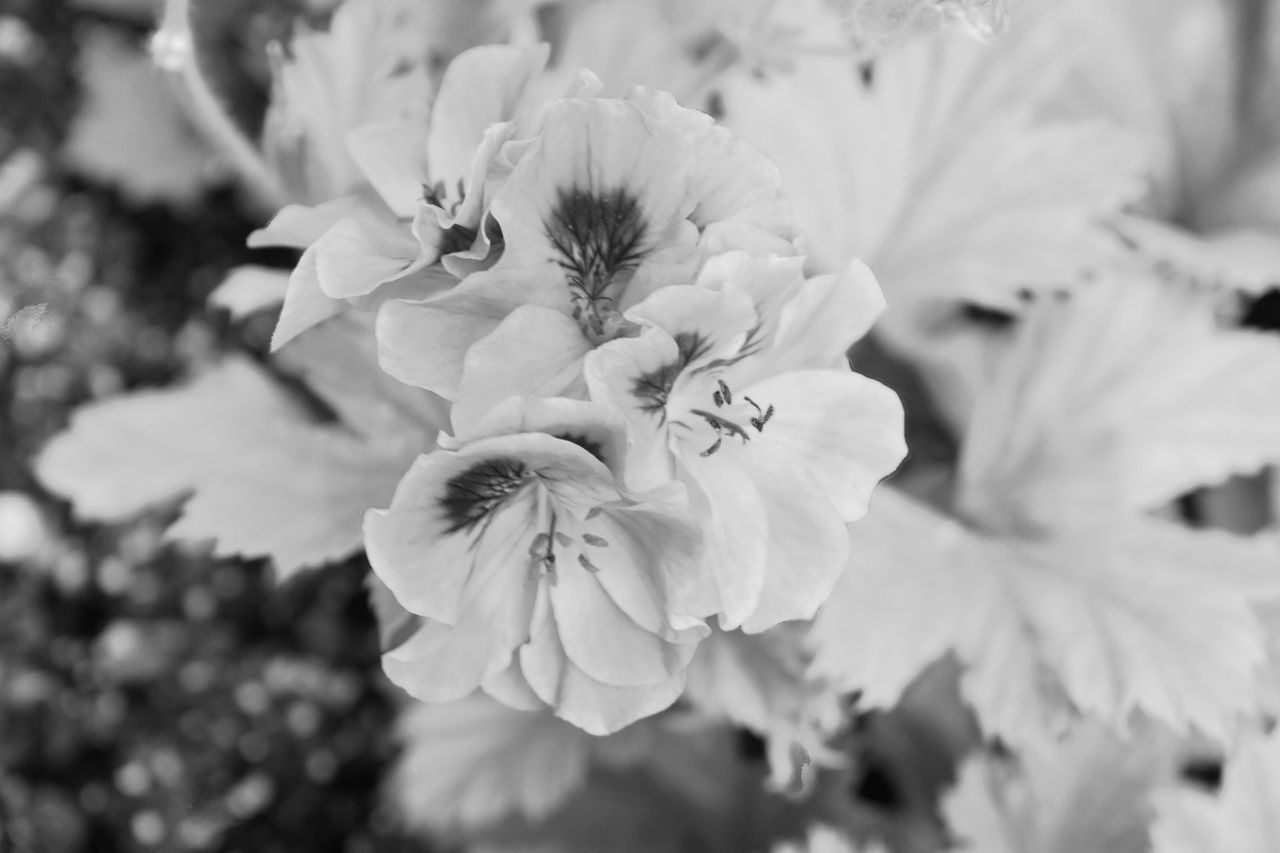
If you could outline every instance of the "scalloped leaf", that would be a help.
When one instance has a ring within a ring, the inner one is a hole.
[[[70,500],[79,518],[98,521],[120,521],[157,504],[189,495],[169,535],[188,541],[214,541],[217,554],[272,558],[281,577],[350,555],[361,549],[363,515],[368,508],[387,505],[398,481],[416,454],[429,448],[432,436],[428,431],[414,441],[403,434],[382,437],[375,445],[339,427],[320,425],[264,371],[243,358],[230,358],[189,384],[172,390],[146,391],[93,404],[76,411],[69,429],[52,440],[37,459],[36,474],[46,487]]]
[[[1274,541],[1195,531],[1144,517],[1033,539],[990,538],[887,488],[880,489],[866,518],[851,528],[852,558],[842,580],[814,623],[810,638],[816,649],[813,671],[849,689],[860,689],[866,706],[891,707],[923,667],[951,652],[963,664],[962,692],[986,733],[1019,747],[1041,745],[1080,713],[1096,715],[1119,731],[1140,711],[1179,730],[1195,729],[1222,739],[1239,715],[1254,713],[1266,641],[1252,603],[1275,594],[1277,551]]]

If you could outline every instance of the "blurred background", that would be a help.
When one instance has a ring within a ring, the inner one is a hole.
[[[148,0],[0,0],[0,501],[0,851],[63,853],[159,850],[406,852],[424,848],[396,834],[378,804],[380,779],[394,753],[391,692],[383,683],[359,565],[335,565],[275,588],[265,564],[218,560],[160,541],[175,512],[164,509],[119,526],[77,525],[64,504],[41,491],[28,470],[33,455],[83,401],[169,382],[230,347],[263,354],[271,328],[231,322],[203,303],[230,267],[246,262],[290,264],[291,258],[246,250],[244,238],[260,221],[202,142],[145,51],[156,13]],[[323,20],[326,4],[284,0],[224,0],[201,7],[219,65],[208,70],[248,128],[260,119],[268,89],[264,46],[302,16]]]

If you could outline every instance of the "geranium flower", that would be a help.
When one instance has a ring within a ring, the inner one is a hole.
[[[878,383],[835,366],[849,345],[876,314],[878,290],[866,267],[854,267],[844,274],[802,281],[797,270],[792,298],[779,307],[776,322],[744,291],[727,282],[703,281],[704,287],[670,286],[628,311],[627,320],[649,327],[638,336],[611,341],[586,357],[585,375],[593,399],[610,404],[628,420],[632,435],[632,471],[659,481],[673,476],[688,486],[691,506],[707,537],[707,558],[720,598],[722,626],[758,632],[787,619],[810,618],[829,593],[847,554],[845,525],[864,514],[872,487],[896,467],[905,453],[901,407],[896,396]],[[741,276],[746,285],[759,288],[769,276]],[[724,271],[713,267],[710,279]],[[763,262],[766,271],[778,263]]]
[[[539,135],[524,151],[492,203],[491,212],[503,232],[503,255],[491,269],[471,275],[451,291],[419,302],[396,300],[382,308],[378,329],[383,367],[405,382],[458,399],[462,421],[513,393],[558,394],[580,391],[580,361],[585,352],[631,328],[622,313],[661,285],[692,281],[703,255],[737,247],[793,253],[792,231],[774,165],[702,114],[682,108],[667,96],[640,92],[629,100],[569,99],[548,108]]]
[[[701,557],[701,538],[695,520],[679,506],[650,495],[629,495],[614,478],[625,437],[618,426],[589,402],[527,400],[504,406],[459,449],[420,456],[400,483],[388,510],[371,510],[365,521],[365,541],[372,567],[401,605],[422,620],[413,636],[383,657],[389,677],[424,702],[457,700],[479,687],[514,707],[551,706],[558,715],[593,733],[607,733],[670,705],[682,690],[686,666],[707,629],[700,620],[714,607]]]
[[[478,263],[488,252],[489,240],[483,227],[486,175],[503,142],[512,134],[524,90],[546,61],[545,45],[523,48],[487,44],[459,55],[445,72],[428,118],[407,114],[370,123],[348,133],[342,140],[366,181],[365,190],[323,204],[322,216],[307,208],[285,208],[253,244],[291,243],[307,248],[292,275],[273,345],[278,347],[305,328],[344,309],[344,301],[362,301],[383,284],[406,282],[408,293],[420,296],[454,284],[452,274],[429,268],[456,255],[467,260],[451,272],[465,275],[467,263]]]

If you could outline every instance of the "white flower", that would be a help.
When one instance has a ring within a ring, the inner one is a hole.
[[[631,100],[563,100],[547,109],[539,134],[531,143],[519,142],[519,161],[492,201],[492,213],[503,234],[502,256],[491,269],[472,274],[451,290],[425,301],[391,301],[380,312],[378,334],[384,368],[407,383],[436,391],[458,403],[460,418],[474,417],[511,394],[568,395],[581,392],[580,363],[588,350],[628,330],[622,313],[657,288],[673,282],[691,282],[704,255],[736,247],[791,252],[793,235],[773,165],[703,115],[680,107],[664,96],[639,91]]]
[[[610,404],[628,420],[632,437],[633,477],[649,476],[653,485],[674,476],[689,488],[691,507],[706,532],[708,562],[720,593],[721,625],[758,632],[787,619],[810,618],[832,588],[847,554],[845,524],[862,516],[875,483],[894,469],[904,454],[901,407],[895,395],[880,384],[837,366],[849,345],[876,316],[863,310],[879,298],[873,278],[865,268],[803,282],[795,265],[794,295],[775,310],[759,310],[749,292],[726,282],[707,281],[724,270],[713,268],[701,287],[673,286],[662,289],[626,313],[627,319],[648,327],[637,337],[614,339],[586,357],[586,376],[592,399]],[[768,282],[771,276],[740,274],[734,278],[749,287]],[[774,269],[778,261],[763,261],[762,270]]]
[[[383,657],[390,678],[423,701],[451,701],[482,687],[513,707],[551,706],[558,715],[593,733],[607,733],[667,706],[681,693],[686,667],[706,629],[699,619],[711,611],[701,564],[701,536],[691,516],[670,503],[630,499],[622,492],[608,463],[618,461],[621,431],[589,403],[529,400],[497,411],[485,432],[452,451],[437,451],[419,458],[401,482],[388,510],[369,512],[365,526],[366,548],[374,570],[404,608],[422,619],[416,634]]]

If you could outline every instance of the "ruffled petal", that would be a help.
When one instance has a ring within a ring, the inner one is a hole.
[[[473,157],[490,125],[514,119],[521,98],[529,82],[546,64],[550,48],[545,44],[522,47],[494,44],[472,48],[457,56],[446,70],[433,107],[431,126],[427,139],[427,157],[433,181],[441,182],[451,194],[459,185],[464,186],[472,174]]]
[[[760,238],[751,245],[737,247],[753,250],[753,254],[777,253],[788,254],[795,252],[793,241],[797,235],[790,206],[781,190],[781,177],[777,164],[705,113],[680,106],[669,93],[637,88],[627,97],[649,115],[675,128],[685,144],[685,157],[698,165],[693,174],[691,194],[697,201],[690,218],[702,231],[726,223],[751,226]]]
[[[681,345],[680,360],[681,373],[698,371],[712,365],[736,358],[746,349],[751,348],[752,330],[757,327],[758,319],[754,303],[748,294],[728,286],[720,291],[685,285],[673,285],[659,289],[644,301],[627,312],[628,319],[653,325],[663,330]]]
[[[568,659],[552,622],[548,621],[519,652],[520,666],[531,687],[560,717],[595,735],[606,735],[617,731],[637,720],[664,710],[678,698],[684,687],[684,670],[669,680],[652,685],[625,687],[609,686],[591,678]]]

